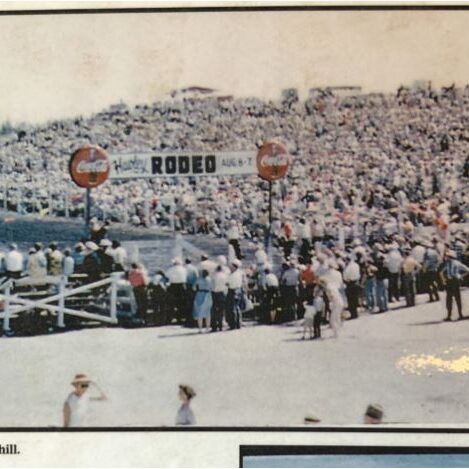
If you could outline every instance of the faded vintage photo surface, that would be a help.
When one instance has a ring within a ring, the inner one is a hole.
[[[469,99],[467,47],[468,9],[321,8],[185,8],[108,10],[98,1],[86,11],[0,12],[0,290],[2,397],[0,428],[136,428],[370,426],[464,426],[468,423],[469,296]]]

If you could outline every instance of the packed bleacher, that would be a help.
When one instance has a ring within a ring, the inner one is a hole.
[[[13,130],[0,141],[0,195],[6,207],[24,213],[36,212],[64,215],[66,206],[69,216],[83,216],[84,205],[83,192],[71,184],[68,174],[68,160],[73,151],[85,144],[97,144],[112,154],[129,151],[198,150],[254,150],[267,140],[276,139],[285,143],[294,160],[288,178],[274,187],[274,216],[282,221],[306,211],[324,216],[365,217],[371,225],[394,223],[398,215],[424,225],[432,224],[439,216],[449,216],[461,221],[469,198],[463,178],[469,140],[468,121],[469,88],[450,88],[438,90],[412,90],[401,88],[394,94],[364,94],[340,97],[327,90],[314,90],[304,103],[294,96],[275,102],[252,98],[223,100],[208,96],[161,102],[130,108],[122,103],[88,118],[79,118],[49,123],[43,126],[26,126]],[[95,213],[98,218],[135,224],[162,226],[169,225],[170,205],[175,202],[176,228],[180,230],[220,233],[231,218],[242,221],[245,234],[252,237],[266,222],[267,210],[263,182],[255,176],[241,179],[223,177],[198,179],[155,179],[151,181],[108,182],[93,194]],[[149,214],[144,211],[145,199],[150,201]],[[338,223],[329,223],[329,230],[334,230]]]
[[[344,308],[353,319],[362,311],[383,312],[404,296],[406,306],[414,306],[416,293],[428,293],[431,301],[439,299],[439,290],[453,284],[449,293],[460,311],[460,289],[466,263],[469,159],[469,87],[458,89],[452,86],[438,90],[401,88],[394,94],[362,94],[341,97],[326,89],[313,91],[303,103],[294,93],[277,102],[248,98],[219,99],[214,96],[167,101],[130,108],[123,103],[90,117],[54,122],[39,127],[23,126],[3,138],[0,148],[1,182],[8,193],[5,207],[24,213],[38,212],[58,215],[83,216],[83,192],[71,186],[67,169],[69,157],[76,148],[92,142],[111,152],[179,150],[253,150],[272,138],[284,142],[294,161],[287,177],[274,185],[273,223],[269,231],[266,183],[255,176],[243,179],[216,177],[142,180],[106,183],[93,193],[96,218],[146,226],[169,226],[172,211],[176,216],[175,231],[225,237],[233,248],[230,260],[193,259],[187,263],[175,258],[170,273],[161,271],[150,280],[141,265],[122,265],[133,288],[136,315],[144,322],[150,302],[158,323],[194,322],[218,331],[225,317],[230,328],[240,327],[242,312],[255,307],[255,318],[266,323],[285,322],[310,316],[311,311],[321,310],[320,321],[328,320],[337,335]],[[114,245],[100,245],[102,239],[79,246],[90,263],[99,251],[112,253],[85,267],[90,282],[115,270]],[[260,244],[253,259],[245,258],[240,247],[246,238]],[[270,235],[280,262],[277,266],[263,249]],[[149,198],[150,210],[145,214],[145,201]],[[452,308],[447,304],[448,318]]]

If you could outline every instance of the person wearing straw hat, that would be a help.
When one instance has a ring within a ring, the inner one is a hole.
[[[181,399],[182,404],[177,413],[176,420],[176,425],[195,425],[196,423],[195,415],[190,407],[190,403],[193,398],[196,394],[194,390],[191,386],[183,384],[179,384],[179,390],[178,394],[180,401]]]
[[[75,389],[67,398],[63,407],[63,425],[65,428],[86,426],[87,420],[89,400],[102,401],[107,400],[107,397],[97,384],[89,378],[86,373],[77,373],[71,383],[71,384]],[[87,392],[91,384],[101,393],[97,396],[92,396]]]

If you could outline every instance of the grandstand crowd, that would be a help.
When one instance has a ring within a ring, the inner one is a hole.
[[[83,144],[97,144],[112,154],[133,151],[196,150],[254,150],[270,139],[284,142],[294,161],[286,178],[274,184],[273,221],[269,226],[266,183],[255,176],[241,179],[227,177],[173,178],[107,183],[93,191],[95,216],[102,220],[148,226],[169,226],[174,212],[176,231],[225,237],[233,248],[229,259],[176,259],[165,273],[152,266],[158,273],[149,280],[143,265],[129,265],[118,241],[110,242],[103,233],[59,254],[57,245],[50,246],[41,269],[58,274],[85,273],[91,281],[115,271],[126,271],[137,303],[137,315],[144,321],[149,307],[162,323],[196,321],[200,329],[220,330],[226,318],[229,328],[239,327],[252,299],[256,307],[256,319],[269,324],[311,316],[318,337],[317,325],[329,320],[336,335],[345,307],[351,319],[358,317],[359,311],[386,312],[390,304],[404,297],[407,306],[414,306],[416,293],[428,292],[430,301],[438,301],[441,288],[447,288],[447,318],[451,318],[453,299],[462,318],[460,287],[468,264],[466,223],[469,199],[469,86],[437,89],[399,89],[395,94],[363,94],[340,96],[327,89],[312,90],[304,103],[292,92],[276,102],[252,98],[220,98],[213,96],[166,101],[131,108],[122,103],[90,117],[53,122],[42,126],[24,126],[1,138],[0,151],[0,178],[9,195],[6,207],[23,213],[48,210],[59,215],[64,212],[63,194],[70,195],[66,206],[72,215],[83,214],[83,192],[70,186],[67,165],[71,153]],[[25,266],[21,261],[21,271],[31,274],[31,259],[42,257],[42,245],[33,246]],[[253,259],[244,258],[241,247],[246,238],[259,244]],[[8,256],[5,252],[4,272],[9,273]],[[281,259],[278,268],[272,261],[273,253]],[[266,252],[265,245],[273,244],[273,251]]]

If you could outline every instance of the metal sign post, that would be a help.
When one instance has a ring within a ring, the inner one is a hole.
[[[110,168],[110,161],[105,151],[101,148],[97,146],[87,146],[81,148],[74,152],[69,162],[69,172],[72,179],[78,187],[86,188],[85,207],[85,222],[87,234],[89,233],[92,203],[91,196],[91,189],[97,187],[105,182],[109,176]]]
[[[91,214],[91,207],[92,203],[91,196],[91,189],[87,187],[85,194],[85,226],[88,233],[90,228]]]
[[[257,154],[257,167],[259,175],[261,178],[269,182],[269,224],[267,233],[266,246],[268,252],[270,248],[272,235],[272,186],[274,181],[281,179],[287,175],[290,163],[290,158],[285,147],[279,143],[271,142],[267,142],[262,145]]]

